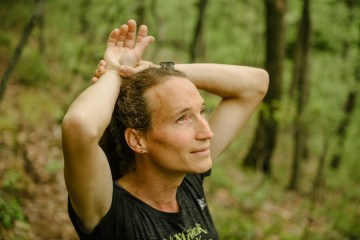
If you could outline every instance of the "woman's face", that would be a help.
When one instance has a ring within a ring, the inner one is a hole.
[[[150,89],[146,92],[145,97],[150,107],[152,114],[152,127],[145,136],[148,156],[154,165],[160,170],[169,173],[173,172],[178,174],[195,173],[203,173],[210,169],[212,165],[210,154],[210,139],[214,136],[204,115],[205,109],[204,102],[197,89],[192,82],[185,78],[175,77],[170,77],[170,79]]]

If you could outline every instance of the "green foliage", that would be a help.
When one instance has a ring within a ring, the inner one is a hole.
[[[7,190],[13,191],[17,189],[19,180],[20,178],[20,173],[16,170],[9,170],[11,171],[7,171],[4,173],[2,187]]]
[[[260,66],[263,64],[264,52],[264,15],[262,2],[258,1],[250,1],[246,4],[241,3],[241,1],[225,0],[227,1],[212,1],[207,10],[207,16],[209,20],[206,23],[205,33],[207,37],[207,55],[210,62],[218,62],[222,63],[251,65]],[[216,21],[211,21],[210,19],[214,19]]]
[[[48,91],[51,91],[51,87],[48,86],[43,89],[35,88],[30,88],[24,92],[18,97],[18,101],[21,109],[21,111],[18,121],[25,121],[29,124],[34,126],[40,122],[45,122],[45,120],[50,121],[58,121],[62,116],[63,112],[61,106],[61,99],[52,96],[48,94]],[[36,96],[36,98],[33,97]],[[36,109],[36,111],[33,110]]]
[[[341,233],[349,238],[353,239],[357,239],[360,238],[360,226],[359,222],[360,214],[358,213],[357,213],[356,209],[349,209],[351,210],[346,212],[348,212],[348,216],[343,215],[339,217],[336,227]]]
[[[55,160],[51,160],[46,164],[45,169],[45,171],[49,173],[56,173],[60,171],[63,167],[63,163],[64,162]]]
[[[25,52],[22,57],[18,65],[17,69],[17,73],[19,78],[19,82],[24,85],[28,86],[32,86],[36,85],[38,86],[47,83],[50,77],[49,70],[45,63],[44,62],[43,56],[42,56],[37,52]]]
[[[6,46],[9,47],[11,42],[11,36],[10,36],[7,34],[1,34],[0,37],[0,45]]]
[[[279,110],[276,114],[276,119],[279,123],[278,147],[273,158],[273,177],[265,180],[261,174],[248,172],[241,168],[241,161],[251,142],[256,125],[255,116],[242,133],[242,137],[232,144],[219,163],[215,163],[213,172],[207,183],[208,199],[221,239],[301,239],[309,205],[309,196],[319,155],[327,138],[334,136],[338,124],[344,117],[343,108],[348,92],[360,88],[353,73],[359,63],[357,42],[359,35],[360,11],[353,10],[354,19],[349,22],[349,11],[343,1],[327,0],[312,1],[311,10],[313,23],[312,46],[310,61],[310,95],[304,119],[309,130],[309,160],[301,165],[301,194],[284,192],[291,167],[293,134],[293,120],[296,108],[289,93],[292,77],[294,53],[303,1],[287,1],[286,30],[286,61],[284,65],[283,99],[275,103]],[[100,1],[64,1],[45,1],[45,20],[43,32],[38,28],[34,30],[25,49],[11,81],[24,86],[24,90],[1,103],[0,132],[10,131],[15,135],[18,130],[19,123],[25,123],[33,128],[47,126],[46,122],[58,124],[73,97],[87,86],[98,62],[102,57],[109,31],[130,18],[141,19],[137,10],[140,3],[145,5],[145,22],[157,40],[149,49],[144,58],[155,62],[170,59],[180,63],[188,61],[189,48],[193,35],[197,15],[196,0],[171,1],[158,0],[155,13],[152,8],[153,1],[108,0]],[[203,45],[205,49],[204,62],[211,62],[263,66],[265,52],[265,20],[264,1],[238,0],[209,1],[205,19]],[[360,110],[357,106],[347,133],[341,168],[336,171],[329,171],[327,161],[322,192],[323,196],[318,200],[314,214],[314,225],[310,230],[310,239],[359,239],[359,204],[360,163],[358,159],[360,148],[359,133]],[[2,19],[0,41],[1,70],[5,69],[21,36],[24,25],[30,19],[35,1],[7,1],[0,1],[0,15]],[[0,222],[8,228],[16,221],[25,219],[19,201],[13,197],[0,193]],[[3,190],[16,193],[23,179],[18,171],[5,171],[2,177]],[[56,173],[62,168],[62,163],[56,160],[49,160],[45,166],[45,172]],[[220,99],[204,93],[210,113]],[[41,54],[39,38],[42,33],[45,39],[45,51]],[[336,148],[337,142],[332,139],[328,157]],[[344,50],[347,41],[349,48],[345,59]],[[268,110],[268,106],[260,106]]]
[[[24,212],[23,214],[22,208],[18,200],[14,197],[13,196],[9,197],[2,193],[0,193],[0,221],[2,225],[6,228],[10,228],[14,223],[16,221],[24,221],[25,219]]]
[[[249,215],[245,215],[235,209],[225,209],[212,209],[212,212],[219,211],[216,215],[215,223],[217,224],[218,232],[222,239],[236,240],[249,239],[254,239],[256,235],[256,227],[254,223]]]
[[[2,21],[1,28],[3,29],[10,30],[15,28],[16,29],[21,29],[31,16],[32,12],[33,11],[28,11],[34,7],[34,1],[17,1],[7,0],[3,0],[1,1],[0,2],[0,16],[2,17]]]

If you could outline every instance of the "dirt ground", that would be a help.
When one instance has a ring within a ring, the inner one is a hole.
[[[63,158],[61,148],[61,140],[60,123],[53,122],[52,118],[46,115],[46,111],[40,116],[40,120],[35,119],[37,124],[33,124],[28,117],[22,116],[21,109],[17,109],[19,103],[15,101],[24,90],[13,86],[8,88],[4,99],[9,99],[1,104],[0,115],[5,116],[2,120],[12,114],[16,122],[9,123],[9,127],[4,127],[4,122],[2,122],[0,134],[0,191],[9,196],[14,196],[19,200],[25,217],[25,221],[15,221],[14,225],[9,229],[4,228],[0,222],[0,240],[24,239],[29,240],[43,240],[61,239],[72,240],[78,238],[69,219],[67,212],[67,195],[63,175]],[[6,189],[5,186],[9,179],[13,181],[12,185]],[[39,103],[39,110],[40,108],[43,103]],[[29,111],[37,111],[35,108]]]

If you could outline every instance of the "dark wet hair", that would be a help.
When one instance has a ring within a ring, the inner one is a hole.
[[[125,130],[128,128],[132,128],[145,133],[151,129],[151,120],[152,112],[144,96],[147,90],[167,80],[172,76],[181,77],[186,77],[182,72],[168,68],[160,67],[162,68],[149,68],[143,71],[123,80],[118,98],[115,105],[111,120],[102,137],[99,144],[105,153],[110,165],[113,180],[116,180],[128,172],[135,170],[135,154],[132,149],[128,146],[125,137]]]

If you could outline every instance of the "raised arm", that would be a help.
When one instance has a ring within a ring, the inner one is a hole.
[[[214,161],[234,139],[238,134],[264,97],[268,88],[269,78],[267,72],[261,69],[242,66],[215,64],[175,64],[175,69],[179,70],[185,73],[190,80],[195,84],[197,88],[201,89],[213,94],[220,96],[222,99],[210,118],[209,123],[214,135],[211,141],[211,150],[212,158]]]
[[[131,19],[128,23],[113,31],[109,37],[104,57],[107,64],[105,72],[95,84],[88,88],[77,97],[68,110],[63,120],[62,127],[62,132],[64,159],[64,172],[66,185],[72,206],[79,217],[85,230],[90,231],[94,228],[106,213],[110,207],[112,198],[112,180],[111,173],[108,162],[104,153],[98,145],[100,139],[110,121],[116,100],[118,96],[122,80],[117,71],[125,66],[136,67],[140,62],[143,53],[149,44],[153,41],[153,37],[147,36],[147,27],[141,26],[136,40],[136,22]]]

